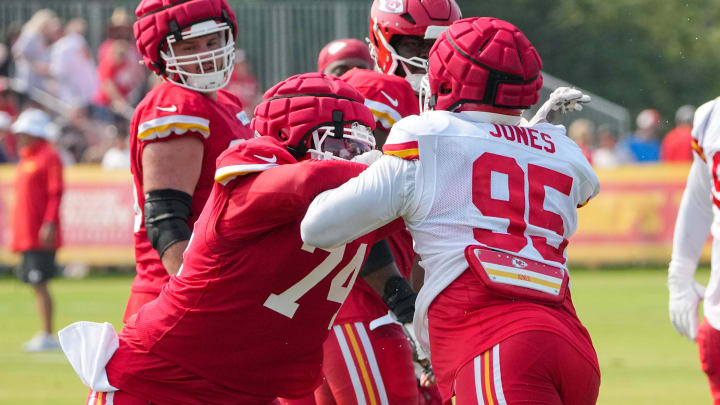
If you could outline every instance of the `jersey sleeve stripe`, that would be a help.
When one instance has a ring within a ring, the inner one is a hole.
[[[411,141],[409,142],[400,143],[394,144],[385,144],[383,147],[383,152],[388,155],[399,157],[406,160],[415,160],[419,159],[419,150],[417,141]]]
[[[691,139],[691,146],[692,148],[704,162],[706,162],[706,158],[703,149],[695,139]]]
[[[379,102],[366,98],[365,100],[365,104],[371,111],[378,121],[381,121],[382,124],[388,128],[390,128],[398,121],[402,119],[402,115],[394,109],[386,104]]]
[[[196,131],[200,133],[206,138],[210,136],[209,124],[209,120],[199,117],[184,115],[172,115],[157,118],[141,123],[138,127],[138,140],[145,141],[165,137],[172,133],[182,134],[188,131]]]
[[[263,171],[279,165],[275,163],[268,163],[266,164],[257,164],[235,165],[218,168],[215,174],[215,181],[221,184],[225,185],[235,177],[251,173]]]

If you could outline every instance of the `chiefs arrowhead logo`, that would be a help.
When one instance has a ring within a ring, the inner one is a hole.
[[[403,0],[380,0],[379,5],[379,11],[383,12],[401,14],[404,12],[404,4]]]

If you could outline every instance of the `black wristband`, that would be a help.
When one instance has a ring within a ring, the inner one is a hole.
[[[172,189],[152,190],[145,194],[144,214],[145,226],[148,238],[151,244],[161,257],[166,249],[178,242],[189,240],[192,232],[187,222],[191,215],[192,197],[184,192]]]
[[[376,243],[372,246],[369,254],[359,273],[360,276],[366,276],[375,272],[382,268],[394,263],[394,257],[390,248],[386,240],[382,240]]]
[[[417,295],[412,289],[408,282],[404,278],[397,276],[389,278],[386,284],[384,290],[383,300],[388,307],[401,323],[409,323],[413,320],[415,308],[414,306]]]

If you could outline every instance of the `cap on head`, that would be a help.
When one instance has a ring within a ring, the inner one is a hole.
[[[320,51],[318,58],[318,72],[324,72],[330,66],[345,59],[352,59],[366,62],[368,67],[373,66],[374,62],[370,55],[369,49],[366,44],[359,40],[350,38],[352,39],[341,39],[330,42]]]
[[[193,90],[206,92],[220,89],[226,85],[232,72],[234,55],[234,42],[237,36],[237,27],[235,17],[226,0],[142,0],[136,10],[137,21],[132,25],[138,49],[143,57],[143,61],[151,70],[176,84]],[[214,51],[180,57],[174,55],[172,44],[182,40],[211,34],[220,33],[225,35],[221,48]],[[182,69],[182,65],[212,61],[222,58],[222,66],[216,71],[198,74],[189,74]]]
[[[429,105],[432,109],[453,111],[465,103],[486,104],[496,108],[509,109],[526,109],[538,102],[542,81],[541,69],[542,62],[535,48],[520,30],[510,23],[499,19],[486,17],[475,17],[456,21],[436,42],[430,52],[429,59],[428,80],[430,100]]]
[[[22,112],[14,123],[10,127],[12,133],[16,134],[20,133],[47,140],[49,139],[50,135],[48,128],[51,121],[49,115],[43,111],[35,108],[31,108]]]
[[[310,149],[319,148],[319,145],[313,145],[313,132],[322,127],[333,127],[335,136],[341,138],[345,128],[355,123],[371,129],[375,127],[374,116],[364,104],[364,98],[356,89],[337,77],[320,73],[307,73],[293,76],[275,85],[266,92],[261,103],[255,108],[255,114],[250,127],[262,136],[271,136],[277,139],[298,159],[304,158]]]
[[[659,112],[654,109],[645,109],[639,113],[636,119],[636,125],[638,130],[644,130],[655,129],[659,125],[661,117]]]

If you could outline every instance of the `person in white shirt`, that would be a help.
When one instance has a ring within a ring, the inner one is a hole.
[[[674,231],[672,256],[668,273],[669,301],[669,312],[672,325],[682,335],[693,341],[697,341],[702,368],[708,377],[714,404],[720,404],[720,180],[718,176],[718,167],[720,160],[720,98],[716,98],[699,107],[695,113],[692,135],[693,160],[679,209]],[[711,273],[707,288],[696,282],[694,276],[705,243],[710,233],[713,237],[712,248]],[[704,320],[698,326],[698,305],[704,297]]]
[[[425,269],[425,282],[416,301],[414,331],[422,347],[429,352],[444,402],[454,396],[458,405],[484,403],[506,404],[531,403],[575,405],[595,404],[601,377],[591,338],[576,315],[570,298],[565,248],[577,227],[577,209],[599,192],[599,181],[578,146],[566,136],[565,128],[543,121],[550,108],[572,108],[590,99],[575,89],[559,88],[531,122],[521,125],[521,112],[538,102],[542,82],[540,57],[523,33],[509,22],[487,17],[458,20],[437,41],[430,52],[426,88],[428,112],[396,122],[383,149],[385,154],[360,175],[336,189],[321,194],[312,202],[300,227],[304,243],[324,249],[340,245],[402,216]]]

